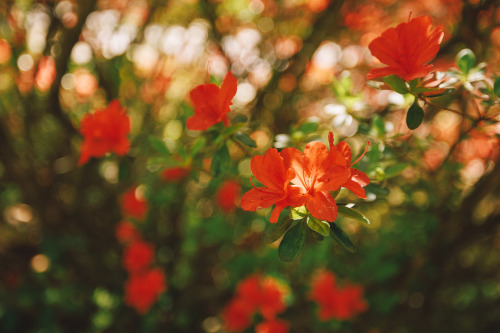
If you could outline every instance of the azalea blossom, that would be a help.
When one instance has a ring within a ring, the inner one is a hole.
[[[131,275],[129,279],[125,284],[125,303],[130,306],[134,307],[139,314],[145,314],[158,298],[159,295],[165,291],[167,287],[166,285],[164,272],[156,268],[147,271]]]
[[[133,187],[123,194],[120,199],[121,205],[121,211],[123,216],[127,218],[127,217],[131,217],[141,221],[145,219],[148,209],[148,205],[147,201],[143,198],[138,196],[137,191],[137,187]]]
[[[120,243],[125,244],[127,244],[140,239],[140,234],[137,230],[134,225],[129,222],[125,221],[121,221],[116,227],[115,232],[116,237]]]
[[[241,187],[239,183],[233,180],[228,180],[223,183],[219,188],[215,196],[215,201],[217,205],[224,213],[229,214],[233,212],[236,208],[236,202],[240,194]]]
[[[164,169],[161,173],[160,178],[165,181],[178,183],[188,176],[190,171],[190,167],[186,166],[175,166],[177,167],[172,167]]]
[[[119,155],[125,155],[129,150],[130,146],[130,142],[127,136],[130,131],[130,119],[118,100],[113,100],[106,109],[101,109],[96,111],[92,114],[87,114],[82,118],[80,131],[84,137],[84,141],[81,148],[81,155],[78,164],[83,165],[92,157],[102,157],[109,152],[113,152]]]
[[[200,85],[191,90],[190,95],[191,100],[194,106],[194,115],[188,118],[186,124],[188,129],[202,131],[206,130],[213,125],[221,121],[227,126],[229,122],[227,115],[232,104],[232,100],[236,93],[237,87],[237,80],[230,71],[228,72],[225,77],[220,88],[216,85],[211,83]]]
[[[287,322],[282,320],[274,319],[273,320],[269,320],[261,323],[256,326],[255,332],[258,333],[288,333],[290,324]]]
[[[254,156],[251,161],[251,169],[253,174],[265,187],[254,188],[244,194],[241,200],[241,208],[248,211],[254,211],[261,208],[265,208],[276,205],[271,215],[271,223],[277,222],[281,211],[288,206],[297,206],[301,199],[299,188],[290,186],[290,182],[295,176],[295,171],[290,168],[285,168],[283,159],[276,149],[271,148],[262,156]]]
[[[134,273],[146,270],[151,264],[154,258],[154,249],[152,245],[144,241],[136,240],[125,248],[123,255],[123,267],[130,273]]]
[[[339,320],[347,320],[362,312],[366,311],[367,305],[363,298],[363,288],[358,285],[347,284],[340,288],[337,284],[335,276],[332,272],[326,271],[319,271],[313,279],[311,286],[310,298],[319,304],[319,318],[323,321],[334,319]]]
[[[380,37],[376,38],[369,44],[369,48],[372,54],[381,62],[387,65],[387,67],[371,69],[366,78],[371,79],[394,74],[408,81],[426,76],[431,70],[433,65],[427,63],[435,58],[443,38],[444,33],[441,25],[433,28],[430,16],[421,16],[410,20],[406,23],[402,23],[394,28],[390,28],[383,32]]]

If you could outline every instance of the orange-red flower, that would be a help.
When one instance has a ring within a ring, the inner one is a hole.
[[[160,294],[166,290],[165,273],[159,269],[152,269],[148,271],[131,275],[129,279],[125,284],[125,303],[130,306],[134,307],[136,311],[142,314],[146,313],[157,299]]]
[[[142,221],[146,216],[148,209],[148,205],[147,201],[143,198],[138,196],[137,191],[136,192],[137,187],[133,187],[130,189],[121,196],[121,207],[122,215],[127,218],[128,217],[136,218],[137,220]]]
[[[188,118],[186,124],[188,129],[193,130],[198,130],[202,131],[206,130],[213,125],[221,121],[227,126],[229,122],[227,115],[232,104],[232,100],[236,93],[237,87],[237,79],[233,76],[231,72],[228,72],[225,77],[220,88],[214,84],[203,84],[196,87],[189,93],[194,106],[194,115]]]
[[[119,155],[123,155],[127,153],[130,147],[130,142],[127,136],[130,131],[130,120],[125,111],[121,106],[118,100],[113,100],[106,109],[101,109],[96,111],[92,114],[87,114],[82,118],[80,131],[84,137],[84,141],[81,148],[81,155],[78,164],[83,165],[92,157],[101,157],[109,152],[113,152]]]
[[[116,237],[120,243],[125,244],[127,244],[140,239],[140,234],[131,222],[123,221],[116,226],[115,233]]]
[[[262,156],[254,156],[251,161],[251,169],[253,174],[265,187],[254,188],[244,194],[241,200],[241,208],[248,211],[254,211],[261,208],[265,208],[276,205],[271,215],[271,223],[277,222],[281,211],[288,206],[297,206],[296,202],[300,199],[300,189],[290,186],[290,182],[295,176],[294,170],[290,168],[285,168],[283,159],[275,148],[271,148]]]
[[[167,168],[162,171],[160,176],[162,180],[169,182],[173,182],[177,183],[181,182],[184,178],[188,176],[190,171],[190,167],[186,166],[185,167],[179,166],[175,166],[177,167],[173,167]]]
[[[233,180],[228,180],[221,185],[216,194],[215,198],[215,202],[224,213],[228,214],[233,212],[236,208],[236,202],[240,194],[241,187],[239,183]]]
[[[295,176],[291,181],[294,186],[300,190],[301,198],[295,202],[295,206],[305,205],[307,209],[315,218],[331,222],[335,221],[337,214],[337,205],[330,191],[335,191],[348,181],[350,174],[350,170],[346,161],[333,146],[333,141],[330,141],[330,152],[327,148],[324,143],[315,141],[307,144],[303,153],[294,148],[285,148],[281,153],[284,162],[285,168],[294,170]]]
[[[146,270],[151,264],[153,260],[154,256],[154,250],[152,245],[143,241],[137,240],[132,243],[124,250],[123,257],[123,267],[130,273],[134,273]]]
[[[230,332],[240,332],[244,330],[251,325],[252,321],[252,317],[254,313],[253,307],[248,304],[245,300],[239,299],[232,299],[223,311],[222,316],[223,320],[225,324],[225,328]]]
[[[400,24],[394,28],[390,28],[383,32],[381,36],[372,41],[368,46],[373,56],[389,67],[378,68],[370,70],[366,78],[370,79],[395,74],[407,81],[425,76],[430,72],[433,65],[426,63],[435,58],[438,51],[444,35],[441,25],[432,29],[432,19],[428,16],[422,16],[410,20],[409,22]]]
[[[310,298],[318,303],[320,307],[319,317],[323,322],[331,319],[342,320],[347,320],[358,314],[363,312],[367,309],[367,305],[363,298],[363,287],[356,285],[345,285],[341,288],[338,287],[333,273],[328,271],[322,271],[317,273],[312,282],[311,289]]]

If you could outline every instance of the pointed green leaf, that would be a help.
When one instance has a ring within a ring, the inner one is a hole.
[[[323,236],[328,237],[330,233],[330,227],[328,222],[319,220],[313,217],[309,217],[307,220],[307,224],[309,227],[311,229],[319,234]]]
[[[246,134],[239,132],[235,134],[234,133],[234,138],[251,148],[255,148],[257,147],[256,143],[251,137]]]
[[[378,196],[385,196],[389,195],[390,191],[386,188],[379,186],[381,185],[373,184],[374,183],[367,185],[365,188],[365,190],[374,194]]]
[[[214,177],[218,177],[223,171],[228,169],[230,162],[230,158],[228,150],[226,146],[227,145],[222,145],[222,147],[217,151],[212,159],[212,162],[210,168],[210,172]]]
[[[334,223],[330,223],[330,227],[331,231],[330,235],[335,241],[341,245],[347,250],[350,252],[354,253],[356,250],[356,248],[347,235],[338,225]]]
[[[397,92],[401,94],[405,94],[409,92],[409,90],[407,86],[405,81],[400,77],[396,75],[393,75],[395,74],[384,77],[384,79],[383,79],[386,84],[390,86],[390,88]]]
[[[306,234],[305,223],[299,221],[299,223],[287,231],[284,236],[279,246],[278,251],[278,255],[281,260],[286,262],[290,262],[296,259],[301,253],[303,249],[305,242]]]
[[[343,216],[359,221],[366,224],[370,224],[370,221],[361,213],[351,208],[344,206],[340,206],[339,204],[338,209],[338,213]]]
[[[458,67],[462,72],[462,73],[467,74],[474,66],[476,62],[476,58],[472,50],[468,49],[463,49],[458,53],[456,58]]]
[[[385,171],[385,178],[390,178],[398,175],[406,169],[409,165],[405,163],[399,163],[388,167]]]
[[[207,140],[206,139],[204,136],[200,136],[194,141],[191,147],[191,154],[193,157],[197,155],[205,145]]]
[[[424,115],[423,109],[419,106],[417,98],[412,105],[409,109],[406,117],[406,121],[407,125],[410,130],[413,130],[419,127],[423,121]]]
[[[316,122],[310,122],[302,124],[299,128],[299,131],[303,132],[304,134],[308,134],[313,132],[317,130],[319,124]]]
[[[270,244],[276,241],[288,230],[292,223],[292,220],[288,217],[279,220],[275,223],[271,223],[266,229],[263,237],[264,241],[268,244]]]
[[[231,119],[231,123],[233,124],[242,123],[246,123],[248,120],[247,116],[246,116],[242,114],[237,114]]]
[[[299,207],[293,207],[290,211],[289,217],[293,220],[297,220],[302,219],[307,216],[307,210],[304,205]]]
[[[496,96],[499,97],[500,97],[500,77],[496,77],[498,78],[495,78],[493,89]]]
[[[154,149],[160,154],[165,156],[169,156],[170,154],[169,150],[168,150],[163,141],[153,136],[149,136],[148,138],[149,142],[153,148]]]
[[[239,123],[226,127],[220,132],[222,137],[226,136],[226,137],[236,132],[242,128],[243,126],[244,128],[244,124],[240,123]]]

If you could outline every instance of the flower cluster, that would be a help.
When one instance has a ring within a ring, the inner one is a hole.
[[[287,287],[272,277],[265,277],[259,274],[255,274],[241,281],[237,288],[235,297],[229,303],[223,311],[223,317],[227,330],[233,332],[241,332],[250,326],[253,322],[253,318],[255,314],[260,314],[265,321],[256,326],[256,332],[288,332],[288,323],[281,320],[276,319],[277,315],[285,311],[286,308],[285,299],[288,294]]]
[[[240,195],[241,187],[239,183],[233,180],[227,180],[220,186],[216,193],[215,197],[215,201],[217,205],[224,213],[229,214],[233,212],[237,207],[236,202]]]
[[[81,121],[81,133],[84,137],[84,141],[81,147],[81,155],[78,164],[83,165],[92,157],[102,157],[109,152],[113,152],[119,155],[125,155],[129,150],[130,146],[130,142],[127,137],[130,131],[130,119],[118,100],[112,100],[106,109],[101,109],[96,111],[92,114],[86,114]]]
[[[338,320],[346,320],[350,319],[356,315],[365,311],[368,307],[363,298],[363,288],[358,285],[345,284],[341,288],[337,284],[335,276],[331,271],[319,271],[313,279],[311,286],[310,299],[318,303],[319,307],[319,320],[326,321],[333,319]]]
[[[371,79],[394,74],[400,77],[407,82],[417,78],[425,77],[431,70],[434,65],[426,64],[435,57],[438,51],[443,38],[444,32],[440,25],[432,29],[432,19],[428,16],[422,16],[410,20],[409,22],[400,24],[394,28],[390,28],[383,32],[380,37],[376,38],[369,44],[369,48],[372,54],[381,62],[387,65],[387,67],[371,69],[366,78]]]
[[[264,156],[254,156],[251,161],[251,169],[253,174],[265,187],[254,188],[242,196],[241,205],[242,209],[251,211],[276,205],[271,216],[271,223],[277,222],[280,212],[287,206],[298,207],[304,205],[314,218],[331,222],[335,221],[337,214],[337,207],[336,202],[330,192],[337,190],[341,187],[345,187],[361,198],[367,198],[363,187],[370,183],[366,174],[351,167],[358,161],[351,163],[352,154],[349,145],[343,141],[336,146],[333,142],[333,133],[329,132],[329,150],[323,142],[311,142],[306,145],[303,153],[295,148],[286,148],[280,152],[273,148],[269,149]]]
[[[125,246],[122,259],[122,264],[125,269],[130,275],[128,280],[125,284],[125,303],[130,306],[135,308],[138,313],[145,314],[157,299],[160,294],[166,290],[165,273],[157,267],[151,267],[153,263],[155,254],[155,250],[153,245],[143,240],[141,234],[132,222],[126,221],[121,221],[116,228],[116,236],[119,242]],[[146,215],[148,207],[147,203],[144,199],[138,200],[136,196],[136,188],[134,187],[128,191],[122,196],[121,205],[122,213],[124,218],[128,219],[132,217],[138,221],[142,221]]]

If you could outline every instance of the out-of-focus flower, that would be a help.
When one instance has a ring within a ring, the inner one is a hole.
[[[240,184],[234,180],[230,180],[223,183],[218,190],[216,194],[215,201],[216,203],[222,211],[228,214],[233,212],[236,208],[236,202],[240,194],[241,188]]]
[[[154,256],[154,250],[152,245],[146,242],[137,240],[125,248],[123,255],[123,267],[130,273],[136,273],[141,271],[145,271],[151,264],[153,260]]]
[[[140,239],[140,234],[131,222],[123,221],[116,225],[115,233],[116,237],[120,243],[125,244],[127,244]]]
[[[227,126],[229,122],[227,115],[232,104],[232,100],[236,93],[237,87],[237,79],[233,76],[231,72],[228,72],[225,77],[220,88],[214,84],[203,84],[196,87],[190,92],[190,97],[194,105],[194,115],[188,118],[186,124],[188,129],[202,131],[206,130],[213,125],[221,121]]]
[[[145,314],[157,299],[160,294],[165,291],[167,287],[166,285],[164,272],[156,268],[145,272],[131,275],[129,279],[125,284],[125,303],[130,306],[136,309],[137,312],[141,314]]]
[[[365,311],[368,306],[363,297],[363,287],[356,285],[345,285],[341,288],[338,287],[333,273],[328,271],[319,271],[312,281],[310,297],[313,301],[317,302],[319,306],[319,317],[323,322],[331,319],[342,320],[346,320],[350,319],[356,315]]]
[[[261,323],[256,326],[255,332],[258,333],[288,333],[289,331],[289,326],[290,326],[288,322],[282,320],[272,319],[274,320],[269,320]]]
[[[371,69],[366,78],[371,79],[395,74],[407,81],[426,76],[431,70],[433,65],[427,63],[435,57],[438,51],[444,35],[441,25],[432,29],[432,19],[428,16],[422,16],[410,20],[409,22],[400,24],[394,28],[390,28],[383,32],[381,36],[372,41],[368,46],[373,56],[389,67]]]
[[[36,88],[42,92],[47,92],[50,88],[56,76],[56,66],[54,58],[50,56],[46,56],[41,59],[39,63],[37,72],[35,78],[35,84]]]
[[[241,281],[236,290],[235,298],[228,304],[223,313],[223,317],[226,324],[226,328],[230,331],[241,331],[248,327],[252,322],[252,318],[255,313],[259,313],[262,317],[271,322],[275,319],[276,315],[283,312],[286,308],[285,299],[288,293],[288,289],[276,279],[272,277],[264,277],[259,274],[255,274]]]
[[[0,39],[0,64],[4,64],[8,62],[11,58],[12,54],[12,50],[10,45],[8,41],[4,39]]]
[[[172,167],[164,169],[161,173],[160,178],[165,181],[170,182],[180,182],[185,178],[187,177],[190,171],[190,167],[186,166],[185,167],[179,166],[175,166],[177,167]]]
[[[300,201],[300,190],[289,185],[290,181],[295,177],[295,171],[289,168],[285,168],[283,159],[275,148],[271,148],[262,156],[254,156],[251,161],[251,169],[253,174],[265,187],[254,188],[244,194],[241,200],[241,208],[248,211],[254,211],[261,208],[266,208],[276,204],[270,219],[272,223],[277,222],[281,211],[288,206],[295,206],[295,202]]]
[[[136,186],[131,188],[121,196],[121,210],[123,217],[127,218],[128,217],[136,218],[137,220],[142,221],[146,216],[148,209],[148,204],[146,200],[138,195]]]
[[[84,141],[81,148],[81,155],[78,164],[83,165],[92,157],[101,157],[109,152],[113,152],[119,155],[125,155],[128,151],[130,147],[130,142],[127,137],[130,131],[130,119],[120,104],[118,100],[113,100],[106,109],[102,109],[98,110],[92,114],[87,114],[82,118],[80,131],[84,137]]]

